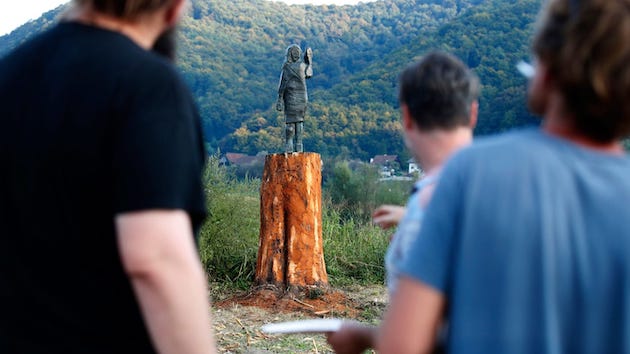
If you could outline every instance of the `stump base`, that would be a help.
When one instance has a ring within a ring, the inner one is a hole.
[[[261,187],[261,216],[260,239],[255,278],[255,284],[269,284],[286,288],[296,287],[300,288],[314,286],[327,287],[328,281],[323,254],[321,200],[321,168],[322,164],[320,155],[315,153],[267,154]]]

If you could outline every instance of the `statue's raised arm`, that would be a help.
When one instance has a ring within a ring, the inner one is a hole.
[[[312,61],[313,55],[312,50],[310,47],[306,49],[304,56],[304,62],[306,65],[305,74],[305,76],[308,80],[308,78],[312,77],[313,73],[312,66]]]

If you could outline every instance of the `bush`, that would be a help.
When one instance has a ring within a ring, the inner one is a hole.
[[[416,179],[412,181],[383,181],[378,184],[378,187],[375,193],[375,206],[386,204],[400,205],[404,206],[411,193],[412,186]]]
[[[378,170],[374,165],[360,164],[353,169],[348,162],[337,162],[333,168],[332,174],[325,186],[325,193],[330,200],[333,208],[337,210],[341,219],[346,221],[353,219],[363,223],[369,222],[374,209],[380,205],[385,204],[404,205],[409,194],[413,181],[380,181]]]
[[[339,162],[334,166],[332,176],[326,189],[328,193],[333,206],[337,209],[342,220],[356,219],[364,221],[368,220],[374,207],[374,194],[376,190],[376,185],[378,181],[378,171],[370,165],[362,164],[358,167],[356,172],[350,168],[348,162]]]

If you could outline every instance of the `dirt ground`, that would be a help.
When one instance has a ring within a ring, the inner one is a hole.
[[[385,286],[354,286],[341,289],[323,290],[319,288],[305,289],[298,292],[285,292],[273,287],[255,288],[249,291],[235,294],[219,293],[213,295],[213,312],[215,334],[220,353],[332,353],[323,334],[282,334],[274,335],[262,333],[260,329],[262,325],[269,323],[316,318],[339,318],[356,320],[367,323],[378,324],[387,303],[387,294]]]

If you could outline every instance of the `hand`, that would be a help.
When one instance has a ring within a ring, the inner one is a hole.
[[[284,109],[284,105],[282,100],[280,99],[279,98],[276,104],[276,110],[278,111],[282,111]]]
[[[306,64],[310,64],[312,61],[312,50],[310,47],[306,49],[304,57],[304,61]]]
[[[383,229],[388,229],[397,226],[404,216],[406,209],[405,207],[392,205],[382,205],[374,211],[372,215],[373,223]]]
[[[367,326],[354,321],[345,322],[337,332],[330,332],[326,333],[327,341],[332,347],[335,352],[341,354],[358,354],[362,353],[367,349],[373,347],[375,327]]]

